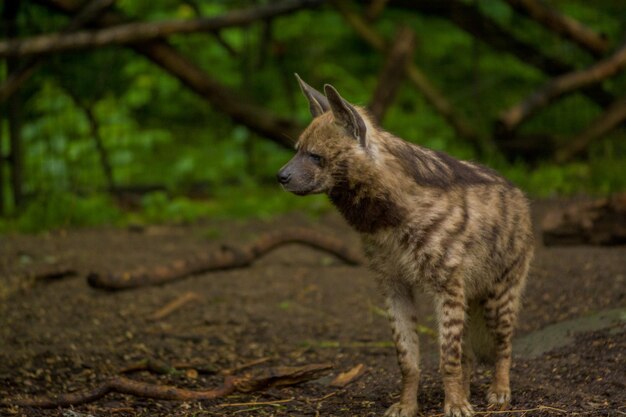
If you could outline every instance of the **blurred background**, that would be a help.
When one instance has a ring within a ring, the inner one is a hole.
[[[265,217],[288,211],[322,212],[331,208],[323,195],[302,199],[283,192],[275,183],[275,172],[293,155],[292,144],[311,117],[294,77],[295,72],[316,89],[332,82],[347,100],[369,108],[382,127],[407,140],[463,158],[479,161],[500,171],[534,197],[569,195],[604,195],[626,189],[626,73],[626,2],[616,0],[583,1],[497,0],[335,1],[313,0],[153,0],[5,0],[2,5],[0,52],[0,232],[35,232],[52,228],[193,221],[203,217]]]

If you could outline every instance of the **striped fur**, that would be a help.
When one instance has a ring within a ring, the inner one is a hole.
[[[399,402],[390,407],[385,415],[395,417],[414,417],[417,413],[417,392],[419,380],[419,350],[413,293],[420,290],[432,295],[438,320],[440,352],[440,368],[445,390],[445,416],[468,416],[473,414],[469,399],[469,384],[474,356],[471,333],[475,325],[483,324],[494,343],[495,373],[487,396],[490,404],[503,405],[510,400],[509,375],[511,360],[511,339],[521,296],[533,251],[533,242],[528,202],[522,192],[492,170],[474,163],[457,160],[445,154],[406,142],[375,126],[364,110],[348,103],[327,87],[325,103],[317,92],[317,105],[324,110],[301,135],[297,145],[297,155],[278,173],[284,188],[297,194],[326,193],[348,222],[361,233],[371,269],[376,272],[381,289],[385,297],[404,386]],[[485,315],[474,320],[469,320],[469,309]]]

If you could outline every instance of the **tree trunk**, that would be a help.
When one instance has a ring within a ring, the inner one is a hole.
[[[405,26],[399,29],[394,40],[383,68],[379,76],[378,82],[369,106],[369,110],[378,123],[381,123],[385,113],[392,103],[401,84],[405,78],[405,68],[412,60],[413,54],[415,47],[415,33],[409,28]]]
[[[599,245],[621,245],[626,244],[626,194],[616,194],[611,197],[590,201],[572,203],[564,207],[552,210],[544,218],[542,224],[542,232],[544,244],[549,245],[580,245],[584,244]]]
[[[83,106],[83,110],[88,120],[89,125],[92,138],[98,154],[105,179],[106,181],[108,191],[114,190],[115,186],[113,171],[107,149],[105,147],[99,132],[99,124],[91,108],[87,106]]]
[[[0,116],[0,217],[6,214],[5,189],[5,167],[6,163],[5,156],[3,150],[4,146],[3,127],[3,120]]]
[[[10,148],[9,159],[11,170],[11,189],[15,208],[21,207],[23,203],[22,184],[22,168],[21,135],[22,108],[21,98],[19,94],[15,94],[7,103],[7,116],[9,128],[9,138]],[[12,38],[18,36],[17,17],[20,5],[20,0],[14,0],[5,2],[3,13],[3,21],[5,28],[5,33],[8,38]],[[12,73],[18,69],[20,65],[19,59],[14,58],[7,59],[7,73]]]

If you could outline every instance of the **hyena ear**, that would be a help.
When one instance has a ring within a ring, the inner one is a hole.
[[[327,98],[320,92],[316,90],[301,79],[297,73],[295,73],[295,77],[296,77],[299,83],[301,89],[303,93],[309,102],[309,107],[311,114],[314,118],[319,116],[329,110],[330,108]]]
[[[357,110],[353,106],[340,96],[336,89],[331,84],[325,84],[324,90],[334,116],[337,123],[343,126],[349,134],[359,141],[360,145],[365,148],[367,144],[366,141],[366,136],[367,130],[365,122]]]

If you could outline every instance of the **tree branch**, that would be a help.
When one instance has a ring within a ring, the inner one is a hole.
[[[608,42],[604,34],[599,34],[571,17],[562,14],[556,10],[551,8],[540,0],[506,0],[511,7],[520,13],[523,14],[536,21],[548,29],[568,39],[597,57],[603,56],[608,51]]]
[[[22,86],[24,82],[30,78],[43,62],[39,58],[34,57],[25,62],[15,71],[9,74],[6,80],[0,87],[0,104],[8,99]],[[69,33],[85,25],[94,20],[115,2],[115,0],[95,0],[87,3],[69,23],[62,33]]]
[[[459,0],[390,0],[389,6],[394,6],[444,18],[449,20],[457,26],[496,50],[511,53],[524,63],[533,66],[551,77],[575,71],[575,67],[558,59],[548,56],[533,46],[517,39],[497,23],[483,14],[474,6]],[[599,86],[594,86],[582,90],[585,95],[602,107],[607,107],[615,98]]]
[[[529,118],[540,110],[564,95],[600,82],[620,72],[626,65],[626,43],[611,56],[603,60],[598,62],[586,69],[565,74],[554,79],[545,84],[535,92],[525,98],[518,104],[505,111],[499,118],[497,124],[497,130],[507,132],[512,131]]]
[[[473,144],[477,149],[482,150],[486,147],[484,140],[474,131],[469,123],[465,120],[461,114],[457,113],[453,107],[443,94],[436,88],[419,68],[414,63],[409,61],[404,68],[405,73],[407,77],[424,96],[429,104],[450,124],[458,135]],[[355,31],[360,36],[375,49],[382,52],[390,48],[388,43],[381,35],[376,32],[357,14],[351,11],[346,1],[338,0],[332,2],[342,15],[346,21]]]
[[[213,105],[215,109],[226,114],[234,121],[248,127],[251,130],[283,146],[291,148],[301,129],[297,123],[290,119],[283,118],[275,115],[263,108],[251,103],[215,80],[174,48],[163,39],[129,45],[137,52],[145,56],[176,78],[183,84]],[[67,14],[75,13],[81,3],[76,0],[35,0],[40,4]],[[96,21],[98,26],[105,27],[119,24],[126,19],[121,14],[109,11]]]
[[[37,36],[25,39],[13,39],[0,42],[0,57],[47,54],[64,51],[100,47],[115,44],[120,45],[143,42],[170,36],[174,34],[213,31],[235,26],[245,26],[260,20],[268,19],[293,12],[301,9],[320,5],[323,0],[285,0],[280,2],[252,8],[232,11],[219,16],[186,20],[178,20],[155,22],[137,22],[122,24],[116,26],[94,31],[82,31],[69,34],[56,34]]]
[[[366,19],[371,22],[375,21],[383,12],[386,5],[389,0],[371,0],[371,2],[365,13]]]
[[[571,160],[585,151],[591,142],[606,135],[626,121],[626,96],[623,96],[612,104],[605,112],[592,122],[588,128],[573,138],[567,146],[557,151],[555,158],[557,162],[566,162]]]
[[[378,82],[369,106],[370,113],[379,124],[383,118],[385,113],[392,102],[401,84],[405,77],[405,68],[412,60],[413,54],[415,47],[415,34],[410,28],[403,26],[398,31],[392,44],[383,68],[379,76]]]

